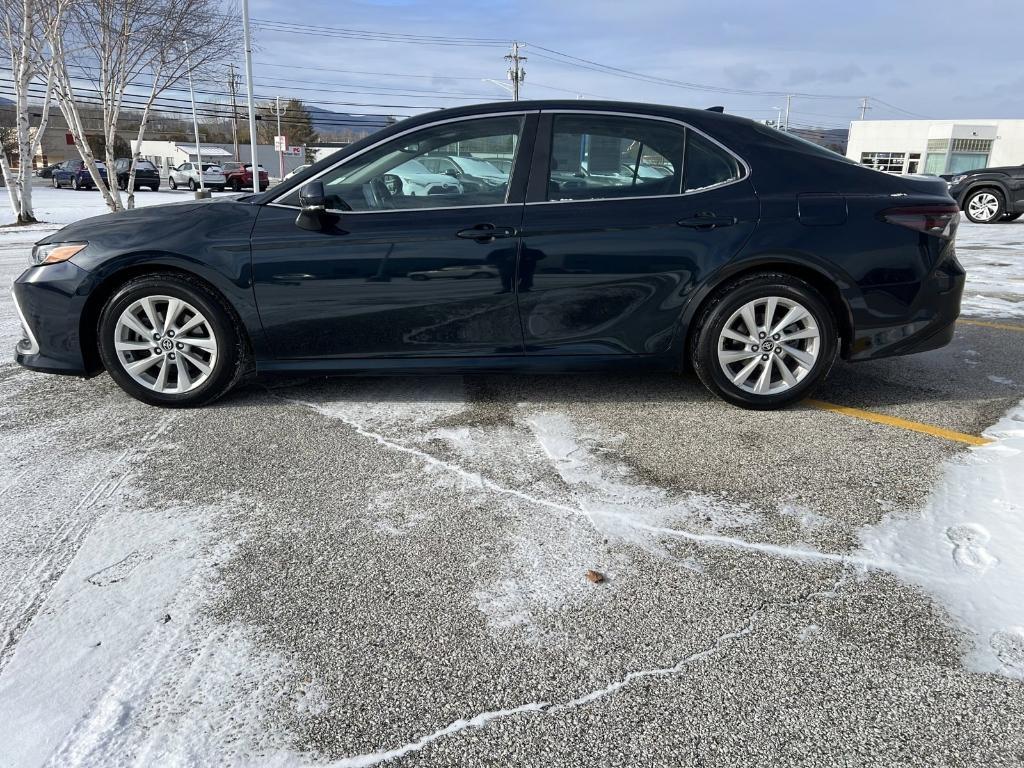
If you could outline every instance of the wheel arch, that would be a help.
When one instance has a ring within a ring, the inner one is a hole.
[[[984,188],[995,188],[1003,195],[1004,203],[1010,200],[1010,196],[1008,186],[1005,180],[995,177],[989,177],[972,181],[961,194],[958,201],[958,205],[963,211],[967,199],[972,193]]]
[[[104,370],[99,351],[98,325],[101,312],[109,299],[126,283],[135,278],[149,274],[175,274],[200,283],[220,299],[232,318],[246,349],[251,357],[253,346],[249,330],[237,308],[222,289],[199,273],[179,263],[145,261],[125,264],[103,275],[90,292],[82,310],[79,321],[79,337],[82,356],[88,375],[94,375]]]
[[[687,304],[681,319],[681,333],[677,338],[677,353],[687,365],[697,319],[720,290],[729,283],[747,276],[761,272],[772,272],[785,274],[802,280],[812,286],[822,295],[833,314],[840,339],[840,356],[844,358],[848,356],[854,332],[854,324],[851,309],[843,294],[844,286],[839,284],[823,270],[803,260],[797,261],[785,256],[766,256],[756,260],[728,265],[730,269],[723,270],[705,283]]]

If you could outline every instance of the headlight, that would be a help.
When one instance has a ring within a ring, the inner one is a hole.
[[[955,186],[965,179],[967,175],[959,175],[953,177],[951,181],[951,185]]]
[[[71,258],[86,248],[87,243],[48,243],[34,246],[32,253],[32,260],[34,265],[52,264],[62,262]]]

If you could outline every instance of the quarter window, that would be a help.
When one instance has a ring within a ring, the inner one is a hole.
[[[684,128],[669,123],[625,117],[585,115],[554,115],[546,199],[553,201],[584,200],[675,194],[679,193],[682,176],[684,139]]]
[[[739,179],[742,175],[742,169],[736,158],[721,147],[699,134],[691,130],[688,134],[685,167],[684,191],[690,192],[713,187]]]
[[[432,126],[381,145],[352,160],[332,169],[318,179],[323,182],[329,208],[346,211],[395,210],[504,204],[508,194],[509,176],[488,162],[471,162],[477,158],[497,157],[513,160],[519,145],[523,122],[521,115],[451,122]],[[282,204],[298,206],[297,188],[280,200]],[[463,157],[468,161],[459,166]]]

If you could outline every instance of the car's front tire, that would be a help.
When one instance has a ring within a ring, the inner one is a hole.
[[[108,373],[126,393],[147,404],[169,407],[191,407],[205,405],[226,394],[244,374],[247,355],[243,333],[234,320],[224,300],[202,282],[185,275],[163,273],[140,276],[127,282],[108,300],[101,313],[97,331],[101,358]]]
[[[776,409],[804,398],[826,377],[837,355],[838,339],[835,320],[827,303],[818,291],[804,281],[789,275],[777,273],[758,273],[738,279],[719,290],[702,310],[692,337],[691,363],[700,380],[713,392],[732,404],[751,409]]]
[[[963,210],[967,218],[973,223],[982,224],[994,223],[1001,220],[1005,211],[1005,200],[1000,190],[988,187],[971,191],[964,200]]]
[[[177,188],[177,184],[173,176],[169,176],[168,180],[169,186],[171,190],[176,190]]]

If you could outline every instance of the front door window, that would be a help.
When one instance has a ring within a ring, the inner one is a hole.
[[[488,162],[488,158],[513,160],[519,145],[524,117],[515,115],[506,117],[481,118],[435,125],[389,142],[328,171],[318,178],[323,182],[329,209],[358,212],[501,205],[506,202],[509,186],[509,175]],[[298,206],[298,189],[277,202]],[[471,172],[460,171],[460,160]]]

